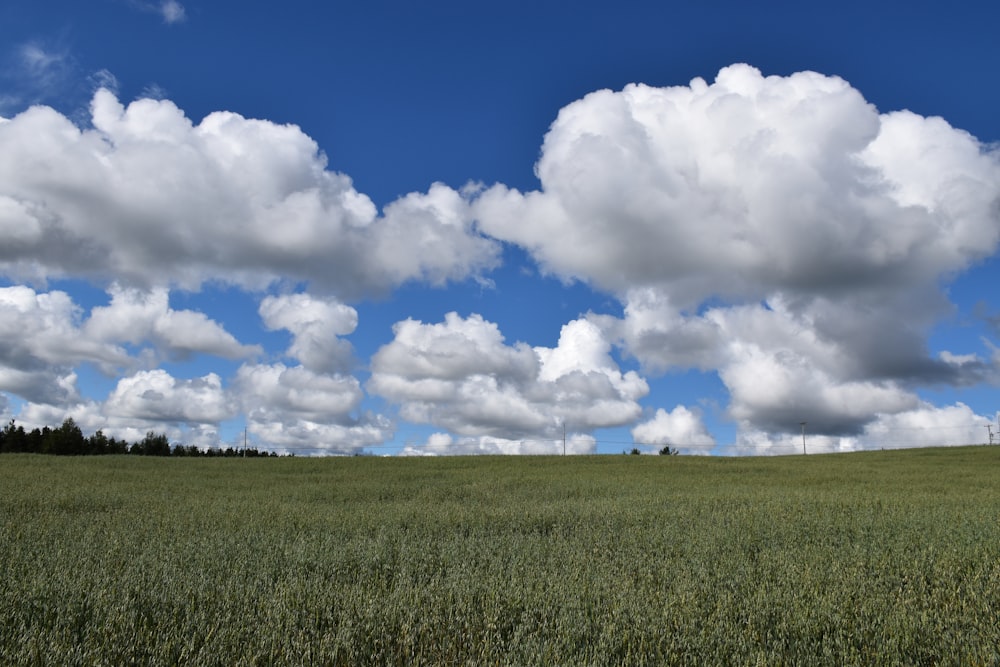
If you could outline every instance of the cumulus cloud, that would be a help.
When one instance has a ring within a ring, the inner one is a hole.
[[[231,359],[237,359],[261,354],[261,347],[243,345],[220,325],[199,312],[187,310],[178,311],[169,308],[169,291],[163,287],[144,290],[113,285],[107,290],[112,299],[109,306],[93,308],[84,328],[86,334],[98,340],[126,342],[136,344],[150,341],[170,357],[185,357],[193,353],[210,354]]]
[[[145,346],[150,343],[169,357],[182,358],[195,352],[235,359],[260,354],[260,347],[242,345],[219,325],[201,313],[170,310],[166,290],[143,291],[111,287],[111,305],[94,307],[89,315],[64,291],[38,292],[26,286],[0,287],[0,389],[35,404],[52,406],[56,410],[67,410],[82,401],[77,385],[77,366],[87,362],[110,377],[126,370],[131,376],[121,380],[109,399],[112,415],[165,420],[172,409],[169,401],[160,403],[162,411],[137,407],[126,399],[145,385],[141,393],[174,381],[161,370],[134,374],[138,367],[153,361]],[[189,400],[194,385],[177,385],[163,395],[179,395],[178,401]],[[127,342],[141,348],[137,357],[121,346]],[[202,395],[204,409],[219,404]],[[176,419],[182,422],[203,420]]]
[[[141,371],[130,377],[122,378],[106,400],[104,410],[108,416],[149,421],[214,424],[236,416],[236,406],[223,389],[221,379],[214,372],[200,378],[181,380],[173,377],[161,368],[149,371]]]
[[[497,325],[475,314],[465,318],[450,312],[442,323],[428,324],[410,319],[394,325],[395,339],[374,354],[368,390],[399,405],[402,418],[416,423],[430,423],[466,438],[479,438],[475,446],[495,447],[500,440],[517,442],[520,448],[527,440],[542,439],[560,443],[564,425],[574,434],[629,423],[642,413],[637,400],[648,393],[648,384],[634,372],[622,373],[610,355],[610,347],[597,326],[583,319],[564,325],[557,348],[530,347],[522,343],[507,345]]]
[[[272,330],[285,329],[292,333],[294,339],[286,354],[299,360],[305,368],[318,373],[345,371],[353,364],[353,350],[351,344],[338,337],[352,333],[357,327],[358,317],[355,309],[331,298],[323,298],[302,293],[293,295],[269,296],[263,299],[258,310],[266,326]]]
[[[456,438],[446,433],[434,433],[423,443],[408,443],[400,452],[399,456],[446,456],[469,455],[516,455],[591,454],[596,451],[596,439],[588,434],[573,434],[567,435],[564,449],[562,440],[541,439],[529,440],[511,440],[486,436]]]
[[[101,430],[107,436],[133,443],[142,440],[148,432],[164,433],[171,442],[203,448],[220,447],[219,422],[235,417],[238,405],[224,388],[221,379],[214,373],[191,379],[178,379],[161,369],[136,372],[120,379],[104,401],[77,396],[59,401],[25,402],[14,418],[27,429],[61,424],[66,418],[72,418],[86,435]]]
[[[73,402],[78,399],[74,366],[82,362],[91,362],[103,368],[112,369],[130,365],[130,356],[119,346],[87,336],[81,329],[82,311],[64,291],[39,293],[26,286],[0,287],[0,391],[6,391],[30,401],[58,404]]]
[[[714,437],[708,432],[699,414],[683,405],[679,405],[669,412],[661,408],[657,410],[653,418],[634,427],[630,432],[637,443],[658,447],[669,446],[680,451],[693,451],[705,453],[716,445]]]
[[[246,415],[250,432],[271,446],[298,453],[311,454],[355,452],[366,446],[381,444],[392,435],[392,423],[384,417],[366,412],[358,414],[363,395],[359,381],[351,376],[320,374],[302,366],[289,367],[279,363],[271,365],[244,365],[238,370],[234,390],[239,397]]]
[[[878,414],[857,435],[826,435],[813,433],[808,421],[800,434],[774,434],[748,427],[741,429],[735,447],[729,452],[744,455],[772,455],[834,453],[879,449],[899,449],[936,446],[958,446],[988,442],[988,432],[986,427],[992,423],[989,418],[979,415],[963,403],[947,406],[935,406],[925,401],[919,401],[913,408],[892,414]]]
[[[547,134],[536,170],[544,189],[524,194],[497,185],[481,195],[476,208],[486,232],[529,248],[545,269],[567,278],[579,278],[616,293],[643,286],[658,286],[684,309],[714,296],[758,298],[776,289],[828,294],[892,286],[899,281],[931,281],[944,272],[958,270],[995,251],[998,238],[996,201],[1000,191],[1000,162],[971,136],[938,120],[903,112],[882,115],[842,79],[805,72],[786,77],[765,77],[753,67],[737,65],[723,69],[711,85],[698,78],[689,85],[664,89],[632,84],[620,92],[598,91],[564,108]]]
[[[965,385],[996,380],[998,360],[943,352],[934,360],[928,355],[920,321],[896,321],[897,315],[859,299],[852,302],[817,298],[795,303],[777,293],[766,303],[707,308],[701,315],[685,315],[649,291],[644,294],[630,293],[625,319],[591,316],[612,337],[619,340],[650,367],[663,370],[682,365],[717,371],[730,393],[729,416],[764,432],[794,432],[803,420],[809,421],[814,432],[828,434],[858,434],[879,414],[910,410],[920,402],[913,388],[935,383]]]
[[[161,406],[154,406],[153,410],[121,415],[112,412],[121,405],[112,405],[110,414],[107,403],[98,401],[87,400],[63,406],[31,403],[24,405],[17,416],[17,421],[28,429],[59,424],[67,418],[72,418],[85,434],[96,433],[99,429],[106,436],[132,443],[139,442],[150,432],[166,435],[171,444],[191,445],[204,449],[231,446],[221,442],[217,424],[206,422],[183,422],[173,421],[177,414],[165,414]],[[133,383],[142,387],[144,381],[139,380]],[[170,382],[162,382],[165,386]]]
[[[172,284],[193,289],[212,279],[257,289],[279,279],[304,280],[345,297],[384,291],[410,279],[438,284],[465,278],[496,265],[500,245],[476,232],[464,198],[445,186],[436,184],[426,193],[413,193],[392,204],[381,217],[369,198],[355,190],[348,176],[327,169],[327,160],[314,141],[295,126],[248,119],[234,113],[216,111],[196,125],[169,100],[143,99],[124,106],[112,92],[102,88],[93,96],[90,128],[82,128],[49,107],[34,107],[0,124],[0,228],[17,227],[29,230],[0,250],[0,271],[40,279],[57,276],[85,276],[118,281],[121,285],[146,287]]]
[[[697,78],[687,86],[663,88],[632,84],[620,92],[598,91],[562,109],[546,136],[536,171],[543,188],[525,194],[498,184],[479,195],[473,206],[485,232],[528,249],[544,270],[567,280],[579,279],[617,295],[625,306],[624,319],[592,315],[590,319],[652,372],[687,367],[718,371],[732,395],[730,414],[751,430],[792,433],[803,419],[830,436],[858,434],[879,415],[906,412],[920,403],[911,388],[925,383],[972,384],[996,376],[995,363],[962,350],[932,357],[926,348],[927,331],[951,309],[939,286],[949,277],[995,252],[1000,234],[1000,155],[939,118],[925,118],[906,111],[881,114],[844,80],[809,72],[766,77],[750,66],[736,65],[721,70],[712,84]]]
[[[580,452],[594,446],[593,429],[629,425],[640,443],[711,446],[699,414],[681,405],[636,425],[648,387],[639,374],[623,373],[610,353],[614,344],[641,362],[644,373],[689,368],[717,372],[729,393],[728,414],[739,426],[739,451],[779,453],[800,444],[799,422],[808,421],[810,444],[830,452],[868,446],[906,428],[938,433],[978,420],[965,405],[938,408],[921,401],[916,389],[935,384],[966,386],[1000,379],[1000,353],[988,339],[977,349],[928,350],[928,332],[954,309],[942,287],[956,274],[995,252],[1000,238],[1000,154],[944,121],[903,111],[882,114],[844,80],[808,72],[770,78],[743,64],[685,86],[598,91],[564,107],[546,135],[536,170],[542,188],[524,193],[502,186],[458,191],[438,183],[377,209],[299,128],[218,111],[195,123],[167,99],[141,99],[125,106],[108,88],[94,94],[86,127],[42,105],[0,121],[0,272],[18,279],[91,278],[110,285],[111,304],[85,313],[64,293],[0,288],[0,389],[29,401],[26,415],[69,409],[122,430],[155,423],[212,437],[218,420],[242,407],[255,436],[291,450],[349,453],[392,437],[393,423],[362,411],[362,384],[349,374],[357,312],[345,303],[415,281],[436,285],[478,276],[498,264],[502,241],[526,248],[548,275],[585,282],[620,299],[623,317],[590,313],[566,325],[555,348],[506,343],[496,323],[451,313],[440,324],[403,320],[372,360],[368,389],[398,407],[401,418],[445,430],[407,448],[409,453],[533,453],[561,448],[563,427]],[[228,389],[216,375],[181,381],[162,371],[146,371],[122,344],[147,345],[175,360],[197,352],[242,360],[261,354],[201,313],[170,309],[170,288],[196,289],[211,280],[251,289],[304,284],[309,292],[264,297],[258,311],[266,329],[289,331],[288,365],[245,363]],[[75,366],[83,362],[128,374],[103,404],[79,396]],[[18,50],[18,69],[56,77],[69,61],[55,50],[28,44]],[[144,2],[171,23],[184,19],[179,2]],[[199,397],[204,406],[185,409],[180,402]]]

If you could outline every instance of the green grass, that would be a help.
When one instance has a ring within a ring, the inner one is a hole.
[[[140,457],[63,458],[22,455],[0,456],[0,665],[257,664],[773,665],[996,665],[1000,654],[1000,448],[979,447],[782,458],[732,459],[645,456],[406,459],[160,459]]]

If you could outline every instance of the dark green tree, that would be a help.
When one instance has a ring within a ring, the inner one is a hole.
[[[102,455],[112,453],[109,440],[102,430],[99,430],[87,440],[87,453],[94,455]]]
[[[58,455],[79,455],[85,453],[85,439],[81,430],[71,416],[64,420],[61,426],[53,430],[49,430],[43,443],[43,449],[50,453]]]
[[[0,435],[0,452],[24,452],[28,451],[28,438],[23,426],[15,424],[13,418],[4,428]]]
[[[50,435],[52,430],[49,426],[45,426],[40,429],[36,428],[32,430],[29,436],[30,447],[32,452],[38,452],[48,454],[52,453],[49,447],[51,443]]]
[[[171,452],[169,440],[165,434],[158,434],[150,430],[142,441],[132,446],[130,453],[151,456],[169,456]]]

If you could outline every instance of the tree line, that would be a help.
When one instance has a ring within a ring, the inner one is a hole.
[[[260,451],[255,448],[237,449],[230,447],[225,449],[215,448],[203,450],[193,445],[171,444],[165,434],[151,431],[139,442],[130,442],[106,436],[101,429],[87,438],[72,418],[67,418],[58,428],[42,427],[28,431],[12,419],[0,432],[0,453],[31,453],[61,455],[104,455],[123,454],[153,456],[247,457],[278,456],[274,452]]]

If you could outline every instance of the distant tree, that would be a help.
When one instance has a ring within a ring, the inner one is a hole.
[[[48,430],[44,437],[43,448],[47,452],[58,455],[80,455],[86,453],[85,448],[86,442],[81,429],[77,425],[71,416],[64,420],[61,426],[53,430]]]
[[[87,441],[86,453],[94,455],[102,455],[111,453],[111,442],[108,437],[104,434],[102,430],[97,430]]]
[[[641,453],[640,449],[636,447],[633,447],[629,453],[631,455],[640,455]]]
[[[108,440],[108,454],[128,454],[129,446],[127,442],[123,440],[118,440],[111,436]]]
[[[37,453],[51,453],[47,447],[50,443],[49,436],[51,432],[50,427],[46,426],[40,429],[36,427],[29,434],[30,451]]]
[[[169,456],[171,452],[169,440],[165,434],[158,434],[150,430],[142,441],[132,446],[129,453],[151,456]]]
[[[59,428],[52,429],[48,426],[32,429],[29,433],[12,419],[0,431],[0,453],[15,452],[67,455],[89,455],[128,454],[154,456],[247,457],[278,457],[277,453],[250,448],[244,450],[228,447],[224,450],[217,447],[203,450],[194,445],[176,445],[172,447],[166,434],[149,431],[141,441],[133,444],[105,435],[101,429],[89,437],[84,437],[82,431],[72,418],[67,418]]]
[[[666,445],[659,450],[659,454],[665,456],[676,455],[678,454],[678,450],[672,448],[668,445]]]
[[[28,439],[27,434],[22,425],[16,425],[13,418],[4,428],[0,435],[0,452],[24,452],[28,451]]]
[[[198,447],[194,445],[185,446],[180,444],[178,444],[173,447],[171,454],[172,456],[193,457],[199,456],[202,454]]]

